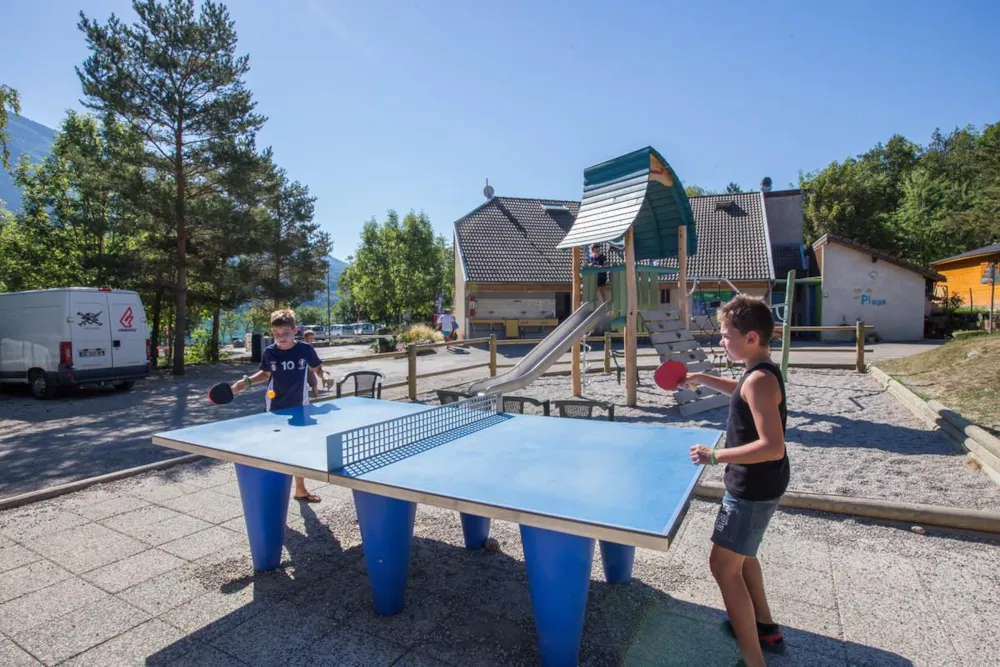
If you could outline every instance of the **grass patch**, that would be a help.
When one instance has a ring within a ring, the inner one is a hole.
[[[955,410],[995,435],[1000,436],[1000,334],[955,340],[917,355],[878,362],[878,367],[922,398],[932,398]]]
[[[427,324],[414,324],[408,329],[402,332],[397,335],[397,341],[405,345],[412,343],[434,343],[444,341],[443,334]]]

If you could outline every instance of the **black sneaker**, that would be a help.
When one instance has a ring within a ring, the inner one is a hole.
[[[758,636],[762,650],[783,655],[786,647],[784,643],[783,636],[777,624],[763,624],[759,622],[757,624]],[[731,623],[728,619],[723,622],[723,627],[728,634],[735,639],[735,633],[732,627]]]

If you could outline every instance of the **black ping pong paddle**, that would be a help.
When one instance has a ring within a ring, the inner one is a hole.
[[[222,405],[230,403],[235,398],[230,384],[223,382],[215,385],[209,390],[208,395],[209,401],[216,405]]]

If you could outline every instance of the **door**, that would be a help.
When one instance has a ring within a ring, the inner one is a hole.
[[[109,298],[111,306],[110,312],[112,348],[112,358],[116,376],[133,376],[142,371],[147,365],[146,350],[146,321],[141,301],[136,294],[120,294],[112,293]]]
[[[71,291],[71,298],[70,318],[71,322],[74,377],[79,380],[100,376],[109,376],[112,363],[110,314],[108,310],[107,298],[103,293]]]
[[[560,323],[571,314],[572,308],[571,292],[556,292],[556,317]]]

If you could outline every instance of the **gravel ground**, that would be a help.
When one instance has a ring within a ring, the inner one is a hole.
[[[931,430],[868,375],[838,370],[790,369],[787,391],[788,399],[787,441],[791,467],[791,489],[857,497],[877,498],[983,510],[1000,510],[1000,489],[984,474],[967,464],[964,451],[959,451],[942,436]],[[642,372],[640,378],[637,408],[625,408],[625,385],[618,385],[614,375],[591,375],[583,394],[588,398],[615,403],[616,419],[682,426],[696,426],[725,429],[727,407],[684,418],[677,411],[671,394],[654,386],[651,372]],[[539,398],[571,399],[571,382],[568,376],[543,377],[518,394]],[[708,469],[702,479],[722,481],[722,467]],[[434,400],[429,393],[420,398]]]

